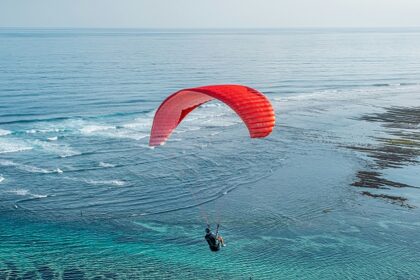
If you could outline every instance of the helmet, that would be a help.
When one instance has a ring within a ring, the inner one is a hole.
[[[208,233],[210,233],[210,228],[206,228],[205,232]]]

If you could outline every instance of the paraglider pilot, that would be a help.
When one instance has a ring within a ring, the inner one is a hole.
[[[217,224],[216,232],[214,233],[212,232],[209,223],[205,231],[206,232],[205,239],[207,242],[211,251],[219,251],[221,246],[223,247],[225,246],[224,239],[219,234],[219,224]]]

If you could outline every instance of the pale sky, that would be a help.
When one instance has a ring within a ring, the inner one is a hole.
[[[166,28],[277,28],[300,27],[420,27],[420,0],[0,0],[0,27],[48,27],[52,28],[67,27]]]

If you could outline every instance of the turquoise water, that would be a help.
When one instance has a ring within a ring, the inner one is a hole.
[[[0,279],[271,279],[417,279],[420,274],[420,222],[419,218],[420,194],[417,188],[382,191],[406,197],[413,209],[361,195],[361,190],[352,187],[357,171],[372,166],[372,159],[345,146],[371,143],[388,132],[379,124],[363,121],[358,118],[367,113],[383,112],[389,106],[420,106],[420,30],[200,30],[44,30],[0,29]],[[195,111],[186,119],[163,147],[149,149],[147,143],[154,111],[167,95],[181,88],[220,83],[245,84],[264,92],[275,107],[278,121],[273,134],[265,139],[251,140],[245,127],[227,107],[217,102],[210,103]],[[227,247],[217,253],[210,252],[203,238],[206,219],[213,223],[220,222]],[[420,166],[414,163],[408,166],[383,170],[387,178],[419,187]]]

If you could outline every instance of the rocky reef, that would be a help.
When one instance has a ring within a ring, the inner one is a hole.
[[[420,107],[392,107],[386,108],[385,112],[363,115],[357,120],[372,122],[378,122],[384,129],[387,136],[373,137],[375,144],[365,145],[354,145],[345,147],[362,153],[372,160],[366,170],[361,170],[356,173],[356,181],[352,183],[352,186],[365,189],[362,194],[369,197],[382,199],[401,206],[411,208],[415,207],[408,203],[408,199],[403,197],[381,193],[373,193],[366,189],[375,189],[390,190],[398,188],[420,188],[419,186],[414,186],[392,180],[386,179],[381,171],[386,169],[401,168],[408,165],[419,165],[420,149]]]

